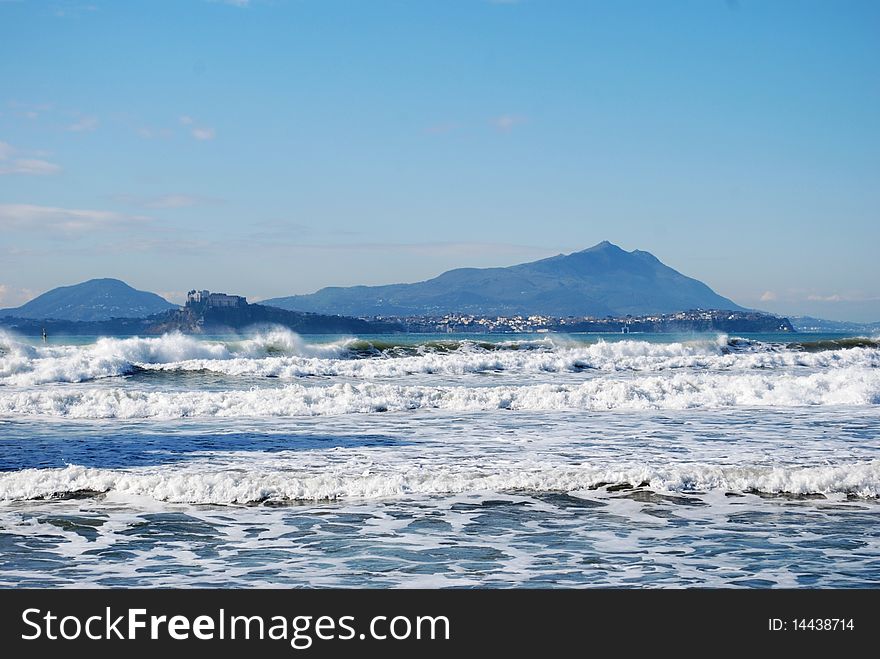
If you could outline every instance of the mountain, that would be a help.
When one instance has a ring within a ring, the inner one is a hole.
[[[311,294],[265,300],[261,304],[293,310],[361,316],[384,315],[439,315],[456,312],[483,315],[619,316],[667,313],[699,308],[704,309],[744,310],[738,304],[717,294],[702,282],[685,276],[665,265],[650,253],[638,250],[629,252],[605,241],[585,250],[508,267],[454,269],[424,282],[378,286],[328,287]]]
[[[178,307],[154,293],[136,290],[120,280],[107,278],[94,279],[75,285],[55,288],[16,308],[0,310],[0,316],[10,316],[29,319],[54,319],[70,321],[100,321],[112,318],[140,318]]]

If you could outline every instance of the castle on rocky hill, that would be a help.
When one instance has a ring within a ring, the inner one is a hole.
[[[247,306],[247,302],[245,297],[223,293],[212,293],[207,290],[197,290],[193,289],[187,293],[186,307],[197,307],[204,308],[211,307],[234,308]]]

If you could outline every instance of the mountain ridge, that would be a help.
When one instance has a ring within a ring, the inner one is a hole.
[[[470,313],[487,315],[542,314],[557,316],[624,316],[628,314],[665,313],[699,308],[741,311],[743,307],[718,294],[702,282],[684,275],[664,264],[652,253],[640,250],[626,251],[608,241],[603,241],[585,250],[505,267],[453,269],[421,282],[375,286],[327,287],[311,294],[264,299],[261,304],[292,310],[360,316],[394,315],[398,316],[452,313]]]

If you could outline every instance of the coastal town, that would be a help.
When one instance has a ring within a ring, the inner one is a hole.
[[[580,332],[603,333],[642,333],[710,331],[771,332],[793,332],[794,329],[788,319],[770,314],[752,311],[690,310],[675,313],[617,317],[555,317],[543,315],[483,316],[464,314],[447,314],[440,316],[378,317],[371,319],[400,324],[405,332],[424,333],[573,333]]]

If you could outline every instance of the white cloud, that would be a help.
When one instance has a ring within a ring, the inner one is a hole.
[[[42,159],[23,157],[14,157],[17,155],[25,155],[20,150],[5,142],[0,142],[0,175],[16,174],[29,175],[48,175],[56,173],[62,170],[60,166]]]
[[[186,298],[186,293],[182,291],[158,291],[157,294],[170,302],[181,305],[185,302]]]
[[[248,8],[250,5],[250,0],[207,0],[210,2],[216,4],[223,4],[240,8]]]
[[[91,116],[83,116],[74,123],[68,126],[67,125],[67,130],[73,132],[92,132],[98,127],[99,121],[97,117]]]
[[[827,296],[815,295],[811,295],[807,296],[807,300],[811,301],[828,302],[839,302],[844,300],[844,298],[837,294]]]
[[[186,126],[192,126],[190,133],[196,140],[204,141],[213,140],[215,137],[215,132],[213,128],[196,125],[196,120],[192,117],[188,115],[183,115],[179,117],[179,124]]]
[[[215,133],[214,129],[210,128],[201,127],[197,127],[192,130],[192,136],[196,139],[202,141],[206,141],[215,139]]]
[[[778,298],[777,294],[772,291],[766,291],[760,296],[760,300],[764,302],[773,301],[777,300]]]
[[[36,292],[31,289],[19,288],[6,284],[0,284],[0,307],[16,307],[32,299],[36,296]]]
[[[0,204],[0,230],[22,230],[62,232],[68,234],[80,234],[101,229],[115,228],[140,224],[149,221],[147,217],[120,214],[115,212],[94,210],[74,209],[26,204]]]
[[[515,127],[526,122],[526,118],[519,115],[505,114],[492,118],[491,123],[498,131],[509,132]]]

